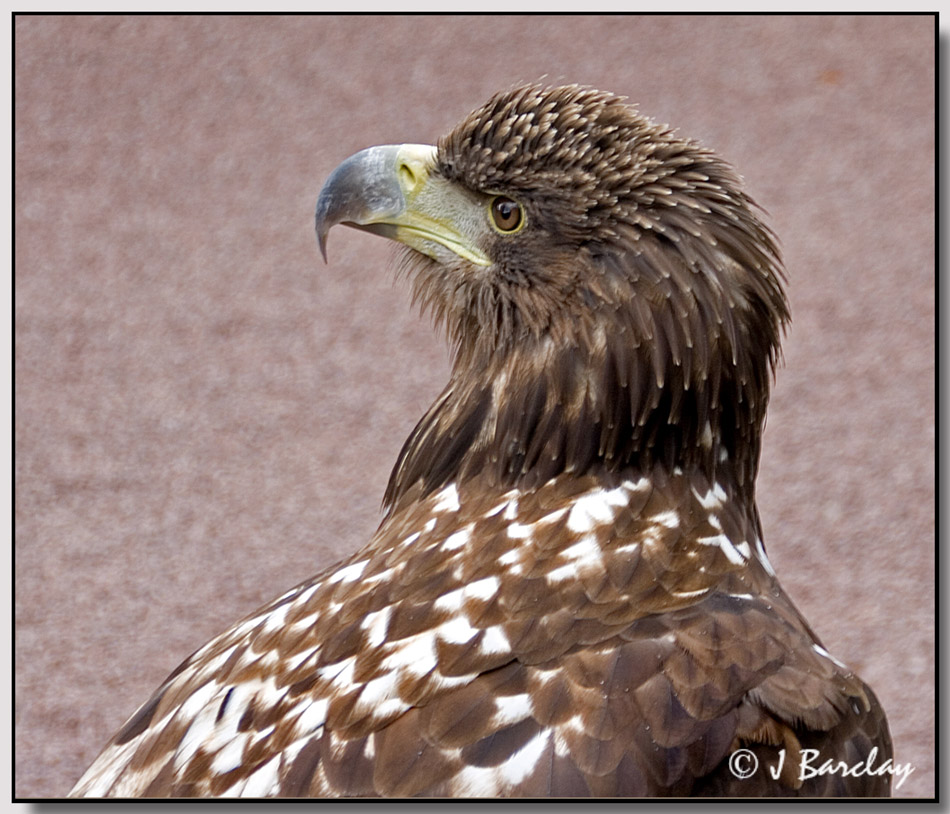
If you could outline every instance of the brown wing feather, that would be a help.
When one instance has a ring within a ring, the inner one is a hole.
[[[525,496],[512,492],[495,502],[440,491],[413,512],[422,523],[400,517],[346,565],[302,587],[237,626],[188,660],[118,734],[111,752],[132,747],[123,769],[100,794],[194,795],[246,792],[363,796],[585,794],[674,795],[711,791],[727,781],[720,764],[739,746],[756,749],[767,761],[787,729],[800,741],[864,754],[877,738],[863,729],[879,711],[863,684],[819,652],[796,611],[754,555],[732,562],[722,544],[697,543],[727,528],[741,541],[756,534],[726,500],[709,509],[709,485],[678,475],[641,483],[567,478]]]

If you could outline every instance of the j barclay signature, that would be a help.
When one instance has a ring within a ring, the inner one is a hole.
[[[802,749],[799,767],[799,779],[803,781],[817,776],[837,774],[845,777],[878,776],[888,774],[894,775],[896,780],[895,788],[899,789],[915,768],[911,765],[894,763],[890,758],[877,765],[878,749],[873,746],[866,760],[850,764],[844,761],[829,759],[822,762],[819,749]],[[731,754],[729,761],[730,770],[738,779],[746,779],[754,775],[758,769],[758,757],[749,749],[739,749]],[[784,769],[786,758],[786,750],[781,748],[777,765],[767,767],[773,779],[777,780]]]

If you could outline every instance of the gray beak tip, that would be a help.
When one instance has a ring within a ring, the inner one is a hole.
[[[327,239],[327,231],[321,231],[318,224],[317,231],[317,238],[319,250],[325,264],[328,263],[328,259],[326,247]]]
[[[327,261],[326,242],[329,231],[336,223],[358,228],[365,228],[379,234],[388,234],[379,227],[404,210],[406,203],[400,180],[401,155],[409,149],[411,154],[405,160],[413,160],[421,164],[430,157],[435,148],[423,145],[383,145],[365,149],[344,160],[329,176],[318,197],[315,213],[315,226],[318,245],[325,262]]]

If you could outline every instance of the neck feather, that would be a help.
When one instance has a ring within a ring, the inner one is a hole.
[[[769,386],[769,371],[765,359],[759,370],[745,371],[723,356],[723,348],[670,348],[674,335],[658,328],[650,341],[608,341],[602,333],[573,344],[556,342],[549,337],[533,340],[477,369],[456,366],[449,384],[407,439],[392,474],[383,503],[391,510],[408,494],[420,498],[448,484],[478,477],[488,487],[534,489],[560,474],[628,473],[632,476],[648,475],[657,469],[699,471],[711,481],[731,484],[737,495],[752,495]]]

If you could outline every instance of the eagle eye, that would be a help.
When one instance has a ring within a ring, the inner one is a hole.
[[[492,223],[497,230],[506,234],[510,234],[519,230],[524,222],[523,210],[520,204],[505,196],[497,196],[490,202],[490,211]]]

